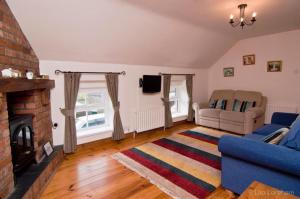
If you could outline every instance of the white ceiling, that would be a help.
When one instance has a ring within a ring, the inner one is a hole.
[[[209,67],[219,58],[238,40],[250,37],[296,29],[300,28],[300,0],[250,0],[246,1],[236,0],[84,0],[7,0],[7,1],[36,53],[40,59],[70,61],[101,62],[127,64],[150,65],[182,67]],[[253,10],[258,13],[256,25],[243,29],[233,28],[228,24],[228,17],[230,13],[236,14],[240,11],[236,8],[239,3],[249,3],[246,12],[250,15]]]

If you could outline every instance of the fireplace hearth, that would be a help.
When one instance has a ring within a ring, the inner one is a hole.
[[[35,162],[34,137],[33,124],[32,125],[33,115],[28,114],[26,115],[15,115],[9,119],[10,138],[11,146],[12,159],[13,167],[13,171],[17,177],[18,176],[21,175],[23,171],[25,171],[32,163],[36,163]]]

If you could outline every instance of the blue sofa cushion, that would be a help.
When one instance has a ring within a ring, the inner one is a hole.
[[[285,137],[280,143],[280,145],[281,145],[298,150],[300,151],[300,118],[297,118],[297,119],[294,123],[289,132]]]
[[[253,134],[248,134],[244,136],[245,138],[249,139],[263,142],[266,136],[265,135]]]
[[[282,125],[276,124],[267,124],[260,128],[255,130],[253,133],[254,134],[262,135],[266,136],[282,128],[287,127]]]
[[[299,114],[295,113],[288,113],[276,112],[274,113],[273,113],[271,122],[272,124],[276,124],[288,127],[289,126],[293,125],[292,124],[296,119]]]

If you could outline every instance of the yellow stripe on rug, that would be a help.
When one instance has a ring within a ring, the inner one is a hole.
[[[136,148],[142,151],[171,165],[181,170],[214,186],[214,187],[218,187],[220,184],[220,171],[200,162],[194,160],[182,155],[164,148],[152,143],[148,143],[141,146],[137,147]]]
[[[175,134],[171,136],[168,139],[178,142],[179,142],[185,145],[211,153],[218,156],[221,156],[220,151],[219,153],[217,145],[213,144],[200,140],[190,137],[188,137],[184,135],[179,134]]]

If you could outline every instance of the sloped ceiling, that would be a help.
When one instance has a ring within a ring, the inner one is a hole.
[[[219,58],[238,40],[250,37],[296,29],[300,28],[300,0],[251,0],[245,1],[233,0],[100,0],[8,0],[7,1],[39,58],[49,60],[117,63],[124,64],[153,65],[164,66],[205,68],[210,66]],[[237,4],[248,3],[247,11],[249,15],[255,10],[258,14],[258,20],[256,24],[243,30],[239,28],[232,28],[228,23],[229,13],[238,14]]]

